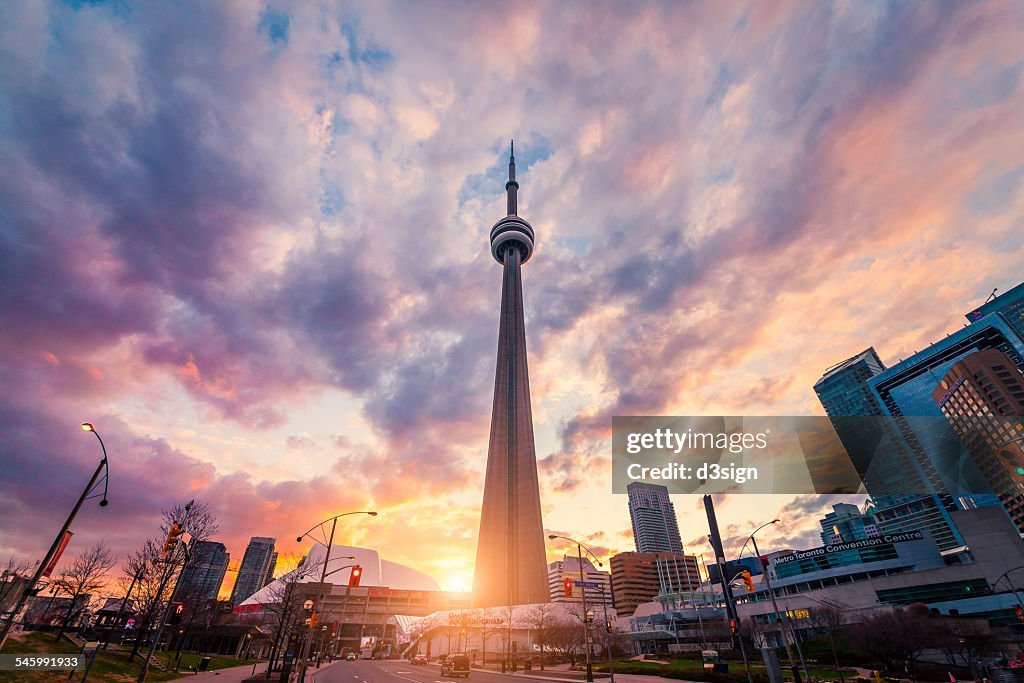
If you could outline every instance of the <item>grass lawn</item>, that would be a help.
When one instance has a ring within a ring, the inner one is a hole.
[[[137,656],[133,662],[128,662],[128,652],[111,651],[100,651],[90,671],[89,680],[129,683],[136,681],[144,657]],[[10,637],[2,650],[3,654],[78,654],[78,648],[67,640],[55,644],[53,634],[41,632],[31,632],[23,634],[15,634]],[[177,679],[189,673],[189,666],[195,667],[201,657],[197,654],[183,653],[179,673],[173,671],[174,653],[157,652],[153,657],[166,667],[165,671],[151,665],[146,679],[155,683]],[[47,683],[67,680],[67,671],[52,670],[29,672],[3,672],[3,680],[30,683]],[[241,660],[211,655],[209,670],[219,669],[245,665],[252,666],[257,660]],[[79,673],[74,680],[81,678]]]
[[[742,661],[728,661],[729,674],[712,674],[704,670],[702,661],[691,659],[675,659],[666,664],[646,661],[614,662],[614,670],[619,673],[629,673],[665,676],[671,678],[689,678],[700,681],[728,681],[733,680],[746,682],[745,670]],[[813,680],[840,681],[840,676],[837,670],[825,667],[811,666],[810,671]],[[762,663],[751,660],[750,667],[754,679],[767,680],[766,669]],[[844,669],[843,674],[847,680],[851,680],[857,676],[856,671]],[[594,663],[594,670],[607,671],[607,663]],[[783,665],[782,672],[785,679],[792,680],[792,673]]]

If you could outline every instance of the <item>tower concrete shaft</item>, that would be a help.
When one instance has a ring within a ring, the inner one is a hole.
[[[509,181],[506,185],[509,214],[495,225],[491,232],[492,255],[503,265],[503,277],[494,397],[474,583],[474,604],[481,607],[547,602],[549,598],[546,560],[535,449],[528,372],[521,273],[521,266],[532,255],[534,233],[530,224],[517,216],[514,155],[510,155]]]

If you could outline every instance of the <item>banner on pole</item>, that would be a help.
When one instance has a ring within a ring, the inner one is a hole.
[[[67,546],[73,533],[70,530],[66,530],[62,538],[60,543],[57,548],[55,553],[42,574],[43,577],[49,578],[56,566],[63,552]]]

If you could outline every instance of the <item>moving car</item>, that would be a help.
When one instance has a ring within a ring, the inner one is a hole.
[[[422,654],[415,654],[411,659],[411,664],[416,665],[427,665],[427,659],[426,655]]]
[[[441,668],[441,675],[454,677],[461,676],[468,677],[470,672],[470,660],[468,656],[464,654],[453,654],[448,656],[442,661]]]
[[[358,658],[354,652],[350,652],[346,654],[345,659],[347,661],[354,661]]]

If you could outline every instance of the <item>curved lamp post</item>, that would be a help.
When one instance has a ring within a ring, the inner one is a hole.
[[[83,504],[88,499],[95,497],[92,493],[96,487],[102,473],[107,472],[104,476],[104,490],[99,504],[102,508],[108,505],[107,497],[109,477],[109,470],[106,450],[102,439],[91,423],[85,422],[80,425],[83,431],[92,432],[100,442],[103,457],[92,476],[37,569],[30,581],[23,588],[21,594],[10,615],[0,631],[0,647],[1,649],[8,636],[17,615],[24,606],[28,596],[57,554],[65,535]]]
[[[336,529],[337,521],[341,517],[358,514],[363,514],[375,516],[379,513],[375,511],[356,511],[340,514],[322,521],[297,537],[297,542],[301,543],[306,536],[326,548],[326,554],[321,574],[319,593],[316,608],[322,611],[323,607],[323,586],[327,573],[327,567],[330,560],[330,554]],[[312,613],[311,613],[309,633],[304,644],[300,660],[301,664],[299,679],[299,683],[304,683],[308,664],[307,660],[315,624]],[[311,535],[314,530],[318,530],[323,534],[323,528],[329,521],[331,525],[331,531],[326,543]]]
[[[1024,569],[1024,565],[1015,567],[1008,570],[999,576],[991,585],[993,591],[1001,580],[1005,578],[1016,598],[1019,605],[1024,609],[1024,601],[1021,600],[1021,597],[1017,587],[1013,582],[1009,575],[1013,572]]]
[[[803,655],[802,650],[791,622],[779,609],[771,582],[769,570],[765,566],[762,570],[773,609],[779,622],[783,641],[791,668],[794,675],[794,680],[799,683],[799,671],[786,635],[786,628],[788,627],[793,643],[797,649],[800,665],[807,680],[811,680]],[[756,528],[750,535],[740,551],[738,557],[742,556],[743,551],[748,543],[752,543],[757,562],[760,563],[760,554],[756,541],[756,533],[762,529],[780,522],[780,519],[774,519]]]
[[[585,592],[586,588],[581,585],[582,609],[583,607],[586,639],[586,679],[587,683],[593,683],[592,656],[591,649],[593,612],[587,609],[587,605]],[[585,581],[582,562],[584,549],[597,563],[599,567],[604,565],[592,551],[577,540],[564,536],[552,534],[548,536],[549,540],[561,539],[566,540],[577,545],[578,555],[578,565],[581,583]],[[612,669],[610,643],[606,642],[606,649],[608,650],[610,681],[614,683],[614,673]],[[605,620],[608,624],[607,611],[607,603],[604,602]]]

